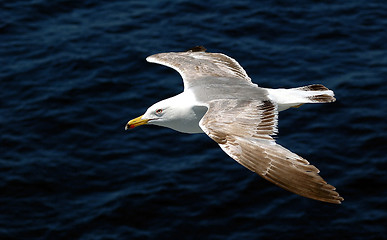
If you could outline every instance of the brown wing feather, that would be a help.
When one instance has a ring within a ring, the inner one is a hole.
[[[305,197],[326,202],[339,204],[344,200],[335,190],[333,186],[326,183],[319,175],[319,171],[315,166],[310,165],[308,161],[277,144],[275,142],[270,135],[275,134],[277,122],[277,113],[275,105],[268,101],[261,102],[255,101],[241,102],[237,100],[229,101],[223,101],[219,100],[210,102],[208,111],[201,120],[200,125],[204,132],[217,142],[226,153],[238,162],[250,170],[258,174],[269,181],[287,190]]]
[[[191,87],[195,82],[194,80],[198,78],[209,77],[216,77],[235,78],[250,82],[252,82],[245,71],[236,60],[221,53],[209,53],[204,51],[204,47],[196,47],[184,52],[177,52],[161,53],[149,56],[146,61],[156,63],[170,67],[179,72],[183,79],[185,88]]]

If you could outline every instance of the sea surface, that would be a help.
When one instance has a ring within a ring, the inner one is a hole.
[[[348,1],[284,1],[222,0],[135,1],[17,0],[0,1],[0,239],[271,239],[387,239],[387,107],[387,2],[370,0]],[[280,113],[277,142],[308,160],[321,170],[320,175],[346,199],[341,205],[324,203],[304,198],[279,188],[246,169],[229,157],[205,134],[190,135],[155,126],[144,126],[128,131],[123,130],[127,121],[141,115],[153,103],[180,93],[183,88],[179,74],[172,69],[145,62],[146,57],[159,52],[182,51],[201,44],[211,52],[222,52],[236,59],[259,86],[271,88],[287,88],[319,83],[335,91],[337,102],[329,104],[312,104]]]

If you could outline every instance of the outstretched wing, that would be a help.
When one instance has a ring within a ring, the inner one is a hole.
[[[252,82],[243,68],[239,64],[237,61],[221,53],[211,53],[205,52],[205,47],[196,47],[184,52],[179,52],[161,53],[150,56],[146,58],[147,61],[167,66],[172,68],[179,72],[183,79],[184,87],[188,88],[194,85],[195,79],[207,77],[214,77],[237,78],[250,83]]]
[[[250,170],[258,174],[267,180],[287,190],[305,197],[326,202],[339,204],[344,200],[335,190],[333,186],[326,183],[319,175],[319,170],[314,166],[309,164],[309,162],[296,154],[277,144],[271,136],[276,133],[277,119],[277,112],[276,107],[271,101],[242,101],[235,99],[230,100],[220,100],[209,102],[209,109],[200,122],[200,126],[207,135],[217,142],[226,153],[238,162]]]

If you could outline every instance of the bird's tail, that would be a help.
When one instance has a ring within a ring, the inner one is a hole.
[[[309,101],[313,103],[326,103],[333,102],[336,100],[334,96],[334,92],[331,90],[320,84],[313,84],[315,85],[310,85],[302,87],[296,88],[294,88],[295,91],[299,91],[301,95],[302,95]]]
[[[334,92],[331,90],[320,84],[315,84],[296,88],[286,89],[268,89],[269,93],[269,97],[278,104],[278,110],[280,111],[285,110],[291,107],[298,107],[306,103],[326,103],[333,102],[336,100],[334,96]]]

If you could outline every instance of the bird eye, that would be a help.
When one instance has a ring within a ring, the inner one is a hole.
[[[161,114],[163,110],[161,109],[157,109],[156,112],[156,114]]]

